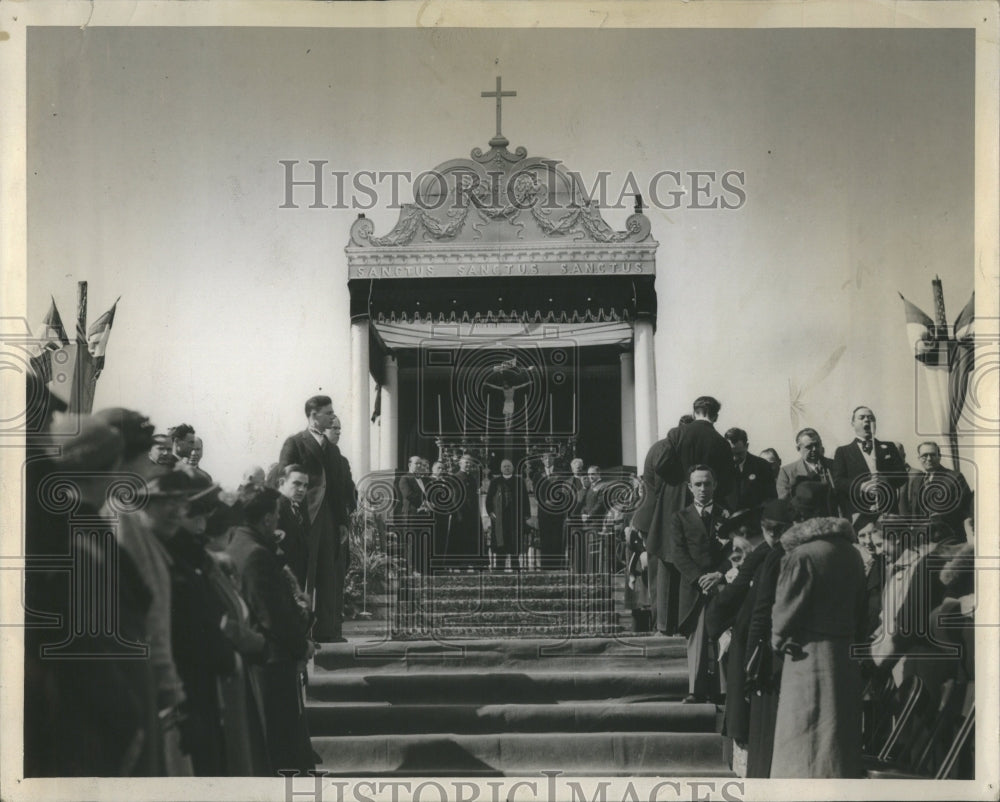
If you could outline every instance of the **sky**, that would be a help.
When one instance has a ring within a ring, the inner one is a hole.
[[[752,451],[773,447],[790,462],[796,428],[814,425],[832,449],[851,438],[850,410],[863,403],[877,411],[880,437],[902,442],[912,461],[930,423],[898,292],[931,313],[931,279],[941,276],[950,321],[973,292],[974,36],[962,30],[600,30],[136,28],[30,28],[27,51],[28,179],[28,313],[39,323],[54,295],[65,320],[74,318],[76,281],[88,280],[91,322],[121,296],[94,408],[123,405],[146,412],[162,428],[185,420],[205,441],[204,467],[226,486],[235,485],[246,466],[276,461],[283,438],[303,427],[302,401],[314,392],[328,392],[346,425],[350,418],[349,316],[345,248],[358,209],[284,209],[283,160],[327,160],[329,170],[422,171],[486,146],[495,126],[494,102],[479,97],[499,76],[518,96],[504,102],[503,131],[513,147],[559,160],[590,184],[604,170],[616,189],[630,172],[643,187],[659,171],[742,171],[746,200],[738,209],[648,208],[657,251],[657,405],[662,433],[703,393],[721,399],[720,430],[737,425],[749,431]],[[387,201],[365,212],[381,235],[397,220]],[[630,210],[610,209],[605,219],[621,229]],[[353,434],[345,424],[342,447],[352,454]],[[831,371],[821,369],[842,348]]]

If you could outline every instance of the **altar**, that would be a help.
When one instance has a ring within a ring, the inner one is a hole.
[[[603,466],[636,465],[658,436],[653,335],[656,323],[655,256],[657,247],[639,196],[623,230],[612,229],[578,177],[554,159],[529,155],[523,146],[511,151],[501,129],[499,80],[497,97],[497,130],[486,151],[474,148],[469,158],[451,159],[424,173],[414,186],[414,202],[402,205],[395,227],[381,234],[363,213],[354,221],[346,249],[351,320],[353,466],[356,475],[401,469],[412,454],[432,460],[451,459],[456,451],[474,450],[492,471],[503,457],[518,462],[545,449]]]

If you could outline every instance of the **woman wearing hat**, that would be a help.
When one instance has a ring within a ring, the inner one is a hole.
[[[213,508],[211,501],[218,491],[209,481],[191,478],[189,474],[176,472],[187,479],[190,489],[179,529],[165,544],[171,559],[171,630],[174,659],[183,682],[186,700],[182,710],[186,718],[183,723],[184,746],[191,757],[195,776],[222,776],[226,774],[225,741],[218,695],[218,684],[221,678],[231,676],[235,668],[234,649],[223,633],[222,622],[225,612],[208,576],[215,566],[205,549],[205,532],[208,517]]]
[[[772,645],[785,653],[775,729],[771,778],[853,778],[862,776],[861,749],[861,680],[859,664],[850,657],[851,643],[865,643],[867,632],[866,578],[861,557],[854,546],[857,539],[850,523],[842,518],[818,517],[797,523],[780,537],[786,553],[779,575],[772,614]]]
[[[771,650],[772,610],[781,562],[785,552],[781,544],[780,536],[796,522],[796,515],[788,500],[771,500],[762,505],[761,524],[765,540],[771,549],[755,571],[752,581],[751,609],[746,648],[746,691],[750,694],[746,776],[752,778],[770,778],[779,689],[781,683],[782,653]]]
[[[233,672],[217,677],[218,690],[222,705],[225,754],[224,773],[230,776],[267,776],[272,773],[267,751],[263,716],[264,704],[259,678],[249,667],[265,659],[266,639],[253,623],[248,606],[239,591],[239,581],[234,564],[224,550],[229,543],[229,530],[223,530],[217,511],[226,505],[218,498],[218,487],[213,485],[207,492],[203,491],[203,500],[192,500],[189,516],[196,519],[209,560],[205,565],[205,573],[217,602],[223,610],[220,627],[233,652]]]

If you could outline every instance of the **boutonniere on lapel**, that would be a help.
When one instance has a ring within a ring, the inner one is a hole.
[[[880,447],[883,450],[888,450],[888,444],[882,443],[881,442]]]
[[[751,482],[752,481],[756,479],[756,475],[754,474],[750,474],[748,478]]]
[[[718,538],[721,529],[725,520],[729,518],[730,514],[728,510],[722,508],[713,524],[714,533]]]

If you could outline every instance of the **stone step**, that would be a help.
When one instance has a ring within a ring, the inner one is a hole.
[[[535,611],[515,609],[501,610],[442,610],[404,613],[400,612],[394,620],[401,624],[407,621],[421,621],[431,625],[452,624],[491,626],[503,624],[517,625],[528,624],[557,624],[561,622],[572,624],[595,622],[603,620],[615,620],[616,615],[613,610],[596,610],[590,611],[577,609],[560,614],[555,614],[541,610]]]
[[[546,798],[543,771],[561,772],[561,777],[588,776],[663,776],[732,777],[723,757],[723,739],[717,734],[683,732],[661,733],[579,733],[566,731],[546,733],[375,735],[370,736],[312,737],[313,746],[323,760],[320,768],[335,776],[481,776],[536,775],[542,794],[538,798]],[[566,781],[561,779],[559,800],[567,792]]]
[[[542,585],[509,586],[497,585],[477,585],[472,583],[460,585],[440,585],[400,588],[389,602],[404,596],[424,598],[580,598],[598,596],[616,599],[623,597],[623,593],[618,590],[592,585],[572,585],[560,584],[548,586]]]
[[[526,587],[575,585],[580,586],[619,586],[622,578],[616,575],[598,574],[583,574],[563,572],[489,572],[459,573],[437,573],[432,575],[419,577],[407,576],[397,578],[397,587],[449,586],[453,587],[473,585],[480,586]]]
[[[365,702],[387,702],[395,704],[553,704],[565,701],[614,699],[636,701],[679,701],[687,692],[687,674],[686,661],[679,659],[664,662],[655,671],[647,667],[626,673],[619,670],[483,671],[365,671],[361,670],[315,671],[310,678],[308,696],[311,701],[348,703]]]
[[[658,667],[666,661],[686,659],[686,641],[680,637],[664,637],[650,633],[629,633],[619,638],[524,638],[500,640],[490,639],[464,640],[459,643],[436,640],[391,641],[387,639],[324,645],[314,658],[314,669],[328,671],[353,669],[368,672],[378,669],[396,672],[400,670],[432,670],[500,666],[510,670],[521,671],[546,667],[578,670],[584,672],[598,669],[607,671],[616,670],[627,673],[653,666]]]
[[[516,611],[543,613],[547,615],[559,615],[563,616],[590,610],[600,610],[614,613],[618,606],[608,600],[596,599],[592,600],[570,599],[555,597],[512,597],[451,596],[451,597],[427,599],[421,600],[417,609],[435,613],[464,613]]]
[[[679,702],[640,702],[629,704],[584,701],[558,704],[436,705],[373,703],[311,703],[308,709],[310,731],[332,737],[352,735],[446,733],[477,734],[523,732],[716,732],[717,710],[715,704],[683,704]]]
[[[619,637],[630,633],[626,627],[606,622],[598,622],[591,624],[529,625],[509,625],[501,624],[493,626],[475,625],[464,626],[458,625],[437,625],[432,628],[426,627],[396,628],[392,634],[393,640],[405,641],[426,639],[433,636],[443,640],[456,640],[477,639],[493,637],[500,639],[515,638],[560,638]]]

